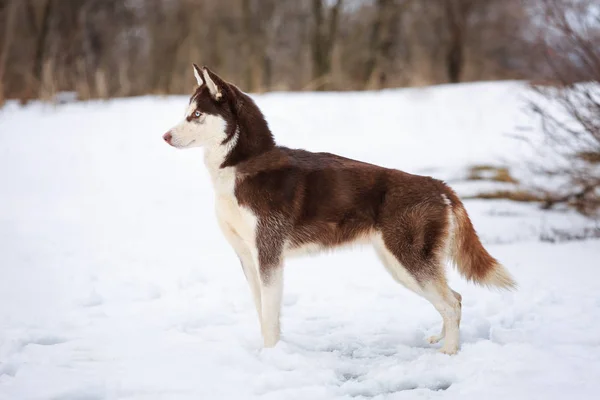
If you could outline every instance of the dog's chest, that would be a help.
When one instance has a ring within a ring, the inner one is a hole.
[[[253,244],[255,239],[256,219],[255,215],[247,208],[240,206],[235,195],[236,172],[234,167],[221,168],[220,166],[223,161],[223,156],[226,152],[219,150],[213,150],[205,154],[205,162],[215,190],[216,196],[216,211],[221,223],[229,227],[249,245]]]

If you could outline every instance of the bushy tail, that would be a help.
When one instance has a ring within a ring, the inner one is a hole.
[[[466,279],[480,285],[488,287],[495,287],[508,290],[515,290],[517,286],[515,281],[507,270],[494,258],[488,253],[481,243],[478,236],[462,203],[454,193],[451,194],[451,205],[454,218],[452,253],[454,260],[461,275]]]

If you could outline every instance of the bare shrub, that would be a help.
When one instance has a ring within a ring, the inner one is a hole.
[[[546,146],[553,159],[545,159],[537,165],[536,169],[560,184],[551,189],[545,189],[546,206],[551,207],[560,203],[568,204],[584,214],[589,215],[596,214],[600,208],[600,124],[600,56],[597,45],[600,41],[600,15],[592,0],[574,0],[570,1],[546,0],[543,5],[544,22],[549,29],[541,42],[554,85],[534,84],[533,88],[537,96],[531,103],[532,110],[540,117]]]

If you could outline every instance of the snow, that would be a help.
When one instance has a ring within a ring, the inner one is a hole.
[[[49,106],[35,103],[23,108],[11,102],[0,113],[0,399],[98,400],[103,399],[402,399],[406,398],[523,399],[593,398],[600,390],[600,242],[596,240],[547,242],[555,230],[579,232],[586,228],[598,229],[598,224],[568,211],[541,211],[537,205],[498,201],[468,200],[465,204],[488,250],[506,265],[520,285],[516,293],[489,291],[466,283],[453,271],[449,271],[451,286],[463,295],[461,352],[452,357],[440,354],[423,339],[441,329],[441,318],[429,303],[394,283],[369,248],[290,260],[286,265],[282,341],[275,349],[263,349],[251,297],[238,261],[217,229],[212,192],[200,150],[178,151],[165,145],[160,136],[180,119],[187,105],[186,97],[147,97]],[[404,170],[456,181],[473,164],[520,166],[536,154],[513,135],[521,129],[535,135],[540,126],[524,110],[525,86],[520,82],[484,83],[365,93],[275,93],[256,96],[280,144],[320,151],[328,151]],[[453,182],[460,194],[472,194],[474,185],[488,188],[490,182]],[[526,177],[527,173],[517,168],[514,173]]]

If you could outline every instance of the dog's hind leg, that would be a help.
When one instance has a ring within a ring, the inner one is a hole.
[[[444,272],[444,265],[435,258],[430,256],[429,260],[423,258],[422,253],[408,247],[401,250],[387,244],[382,236],[375,241],[375,248],[385,267],[395,280],[414,292],[429,300],[442,317],[443,325],[441,333],[427,339],[431,343],[436,343],[445,338],[445,342],[440,351],[447,354],[456,354],[459,344],[459,326],[461,315],[461,308],[460,295],[448,287]]]
[[[376,253],[383,264],[394,280],[417,294],[421,294],[421,287],[419,283],[411,273],[409,272],[386,246],[381,237],[377,237],[374,243]]]
[[[436,343],[442,339],[446,339],[440,351],[444,354],[454,354],[458,351],[459,343],[459,329],[461,317],[461,303],[453,290],[449,288],[444,277],[427,282],[423,286],[423,297],[430,301],[443,318],[443,325],[441,334],[429,338],[429,343]]]
[[[446,333],[446,325],[444,321],[442,328],[441,333],[437,335],[430,336],[427,340],[430,344],[435,344],[442,340],[445,337]],[[459,306],[459,312],[461,307],[462,297],[459,293],[455,291],[450,288],[450,291],[451,289],[453,295],[458,302]],[[460,317],[459,315],[458,322],[460,325]]]

